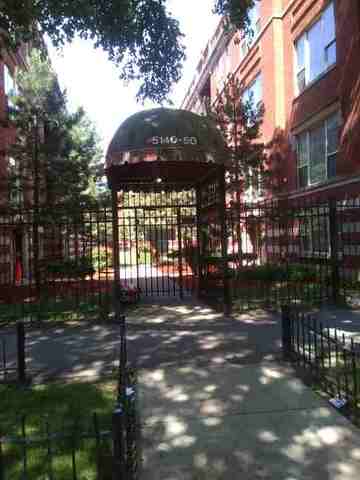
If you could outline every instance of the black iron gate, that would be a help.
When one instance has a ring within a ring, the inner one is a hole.
[[[197,265],[197,245],[196,202],[194,190],[183,190],[179,191],[163,191],[141,192],[126,191],[118,194],[118,241],[119,275],[121,287],[128,289],[138,289],[142,297],[165,296],[183,297],[190,294],[195,287],[195,280]]]

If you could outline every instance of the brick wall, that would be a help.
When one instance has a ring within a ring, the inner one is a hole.
[[[360,85],[360,0],[334,0],[336,19],[337,63],[298,95],[295,88],[295,52],[294,43],[319,17],[324,8],[329,4],[329,0],[262,0],[260,4],[261,32],[254,44],[245,57],[242,56],[239,42],[233,42],[236,38],[241,40],[241,34],[237,33],[228,45],[229,63],[229,73],[234,73],[247,85],[261,71],[265,111],[262,140],[269,143],[270,147],[268,151],[274,173],[275,188],[273,194],[297,191],[295,136],[302,127],[326,113],[327,109],[340,111],[342,119],[342,128],[335,181],[316,187],[330,195],[332,190],[337,194],[341,191],[344,179],[360,175]],[[212,102],[222,88],[210,71]],[[314,187],[303,191],[304,195],[312,194]],[[350,187],[360,189],[360,180],[356,187]]]

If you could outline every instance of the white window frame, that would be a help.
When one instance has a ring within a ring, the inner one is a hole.
[[[337,41],[336,34],[336,29],[335,6],[334,2],[332,0],[321,13],[321,15],[294,41],[294,66],[295,64],[294,74],[295,90],[298,96],[310,85],[315,82],[330,69],[336,65],[337,61],[337,57],[335,53],[335,61],[330,65],[326,59],[326,54],[331,46],[335,44],[335,50]],[[325,12],[332,7],[334,10],[334,19],[335,23],[334,25],[335,37],[327,44],[323,46],[324,64],[324,69],[314,78],[310,80],[310,45],[308,39],[308,34],[313,27],[320,22],[323,22]],[[300,71],[298,67],[298,53],[297,46],[301,40],[305,39],[304,58],[304,66]],[[300,74],[304,73],[304,84],[303,88],[300,88],[298,79]]]
[[[297,184],[299,189],[308,188],[325,182],[329,179],[328,170],[328,158],[333,155],[337,155],[338,153],[339,143],[337,146],[337,150],[329,152],[328,147],[329,142],[328,139],[328,123],[333,116],[338,115],[339,129],[341,121],[339,112],[333,112],[321,121],[313,125],[308,129],[297,134],[296,137],[306,134],[307,158],[307,163],[299,167],[297,157],[297,163],[296,167],[297,171]],[[310,154],[310,132],[320,126],[323,126],[325,131],[325,154],[324,158],[325,166],[325,177],[323,180],[319,180],[315,182],[311,182],[310,173],[310,161],[311,163]],[[305,166],[307,167],[307,182],[305,186],[300,186],[300,182],[299,169]]]

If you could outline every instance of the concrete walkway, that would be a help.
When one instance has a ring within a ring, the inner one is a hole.
[[[135,344],[139,334],[149,329],[144,350],[136,352],[142,369],[140,376],[140,400],[143,428],[143,480],[221,480],[234,479],[311,480],[357,480],[360,466],[360,431],[295,377],[292,368],[280,362],[279,319],[262,312],[226,318],[199,305],[191,305],[163,307],[159,305],[144,309],[144,314],[129,320]]]
[[[139,366],[140,403],[143,427],[143,469],[142,480],[251,480],[255,479],[290,480],[356,480],[360,469],[360,432],[326,402],[297,380],[291,368],[281,362],[279,317],[260,311],[227,318],[198,303],[166,304],[159,302],[141,306],[128,315],[128,346],[130,358]],[[28,332],[28,361],[36,382],[48,378],[100,378],[114,367],[118,358],[119,327],[89,324]],[[356,329],[355,316],[351,328]]]
[[[143,432],[143,455],[144,461],[143,480],[235,480],[271,479],[276,480],[357,480],[360,466],[360,431],[354,427],[343,417],[294,377],[292,369],[274,362],[270,363],[263,362],[252,365],[210,365],[200,368],[190,363],[179,368],[157,369],[143,372],[140,379],[141,391],[140,402],[144,425]]]

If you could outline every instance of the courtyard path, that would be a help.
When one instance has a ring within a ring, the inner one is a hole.
[[[228,318],[199,303],[174,301],[166,304],[159,299],[143,305],[128,314],[128,345],[130,358],[139,368],[139,398],[142,424],[143,480],[244,480],[262,479],[285,480],[356,480],[360,466],[360,432],[343,417],[295,377],[292,368],[281,362],[279,317],[260,311]],[[36,382],[48,378],[100,378],[110,372],[117,362],[119,342],[119,326],[87,324],[28,332],[28,361]]]

